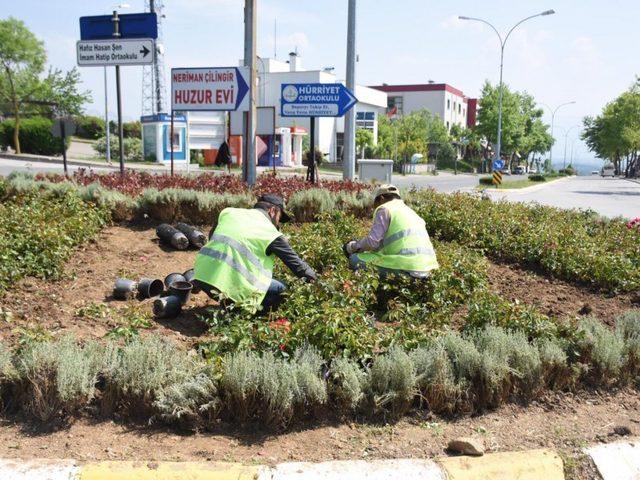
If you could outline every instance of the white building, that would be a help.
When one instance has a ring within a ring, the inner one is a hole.
[[[463,92],[447,84],[430,83],[424,84],[400,85],[384,85],[370,87],[387,94],[388,100],[388,111],[391,112],[397,109],[397,115],[406,115],[419,110],[425,109],[440,117],[449,130],[454,124],[463,127],[470,127],[475,126],[477,104],[477,100],[468,98]]]
[[[257,92],[257,106],[262,107],[275,107],[275,125],[276,131],[296,127],[295,131],[299,132],[304,130],[309,131],[310,123],[308,118],[300,118],[280,117],[280,110],[281,85],[288,83],[337,83],[337,77],[328,70],[303,70],[300,55],[291,52],[288,62],[269,58],[258,58],[257,66],[259,82]],[[378,115],[385,114],[387,107],[387,95],[382,91],[367,87],[358,85],[354,93],[359,102],[355,106],[358,128],[367,128],[373,131],[375,141],[377,141],[377,123]],[[316,119],[316,147],[329,156],[329,161],[333,162],[342,160],[344,125],[344,118],[320,117]],[[277,144],[272,148],[276,152],[280,151],[281,146],[275,135]],[[300,156],[294,153],[295,164],[299,165],[301,160]],[[232,130],[235,122],[239,116],[232,116]]]

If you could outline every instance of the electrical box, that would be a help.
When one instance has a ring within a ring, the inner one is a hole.
[[[362,181],[376,180],[382,183],[391,183],[393,170],[393,160],[387,159],[365,159],[357,161],[359,168],[359,179]]]
[[[167,164],[171,163],[171,151],[173,148],[174,165],[187,165],[190,160],[187,130],[187,118],[183,115],[174,115],[173,138],[171,138],[171,116],[167,114],[159,114],[155,115],[141,116],[142,132],[143,155],[144,161],[149,161]]]

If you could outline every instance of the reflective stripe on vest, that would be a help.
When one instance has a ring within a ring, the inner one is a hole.
[[[203,247],[199,253],[221,261],[225,263],[242,275],[246,280],[255,286],[258,290],[266,292],[270,284],[262,281],[250,272],[247,269],[243,264],[234,260],[232,256],[226,253],[221,251]],[[270,274],[267,271],[265,275]]]
[[[379,207],[387,210],[390,218],[389,225],[380,249],[375,252],[358,253],[358,258],[377,266],[393,270],[419,272],[427,272],[439,267],[436,255],[425,227],[425,222],[410,207],[406,206],[402,200],[392,200]],[[374,219],[378,211],[374,212]]]
[[[236,303],[256,306],[262,301],[271,283],[274,257],[266,253],[268,246],[281,234],[262,210],[253,209],[226,208],[220,213],[217,226],[208,244],[199,251],[194,266],[194,278],[213,287]]]

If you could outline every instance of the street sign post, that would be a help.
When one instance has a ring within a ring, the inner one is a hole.
[[[357,103],[357,99],[352,92],[343,85],[338,83],[299,83],[293,84],[281,84],[281,117],[310,117],[310,133],[311,157],[308,162],[307,180],[316,184],[315,159],[315,117],[341,117]]]
[[[504,169],[505,164],[504,160],[498,159],[494,159],[493,162],[492,166],[492,170],[497,171]]]
[[[67,136],[74,135],[76,131],[76,125],[73,119],[69,117],[61,117],[54,120],[51,130],[52,135],[62,139],[62,147],[63,167],[65,176],[68,176],[68,168],[66,151],[67,147],[67,144],[66,140]]]
[[[77,44],[77,61],[79,66],[115,66],[118,121],[119,153],[120,173],[124,176],[124,151],[121,90],[120,83],[120,66],[153,64],[155,57],[155,40],[158,35],[157,15],[153,12],[120,15],[115,9],[112,15],[107,15],[79,17],[81,39]]]
[[[501,172],[497,170],[495,170],[492,175],[492,183],[497,186],[503,183],[502,182],[503,177]]]
[[[156,39],[158,35],[157,22],[157,16],[155,12],[149,13],[138,13],[118,15],[120,38],[147,38]],[[111,15],[102,15],[98,16],[90,16],[80,17],[80,26],[81,40],[89,40],[112,39],[114,36],[114,17]]]
[[[155,52],[154,40],[150,38],[142,38],[140,39],[81,40],[77,42],[77,62],[79,66],[93,66],[100,67],[109,66],[148,65],[153,64]]]

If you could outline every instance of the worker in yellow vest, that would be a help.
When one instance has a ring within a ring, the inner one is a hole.
[[[439,267],[435,252],[426,229],[425,221],[408,206],[402,200],[397,187],[393,185],[381,185],[374,192],[374,208],[373,225],[368,235],[359,241],[351,240],[342,247],[349,258],[350,266],[355,270],[371,265],[376,266],[383,276],[389,273],[399,273],[406,274],[414,278],[427,278],[431,271]]]
[[[286,285],[272,277],[275,256],[281,259],[290,270],[298,277],[312,281],[316,279],[316,272],[298,256],[278,229],[279,225],[290,220],[283,199],[277,195],[268,194],[260,197],[252,209],[226,208],[219,214],[218,223],[207,244],[199,252],[196,258],[194,269],[194,283],[211,297],[219,293],[237,303],[250,307],[262,306],[264,310],[277,307],[281,301]]]

